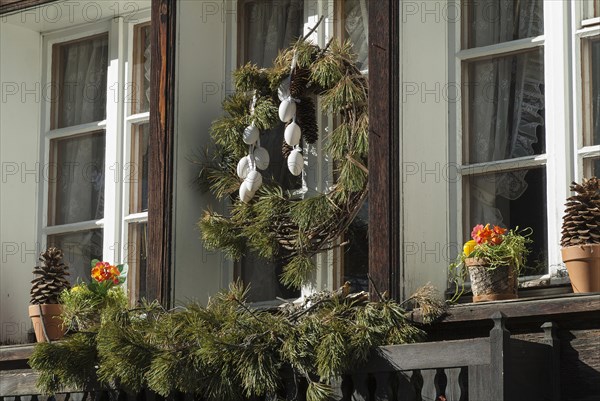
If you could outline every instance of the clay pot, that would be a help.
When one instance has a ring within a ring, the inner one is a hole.
[[[471,289],[473,293],[473,302],[478,302],[513,299],[517,299],[518,278],[511,266],[500,266],[492,270],[489,269],[489,264],[480,259],[472,258],[467,258],[464,262],[468,269],[471,283]]]
[[[581,293],[600,292],[600,244],[589,244],[585,245],[579,245],[567,247],[561,249],[563,262],[565,263],[574,293]]]
[[[58,304],[44,304],[40,305],[29,305],[29,315],[32,320],[34,330],[37,342],[46,342],[47,338],[51,341],[60,339],[64,336],[65,328],[62,323],[60,316],[62,312],[62,305]]]

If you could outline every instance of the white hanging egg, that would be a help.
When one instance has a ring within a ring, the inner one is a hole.
[[[300,126],[293,121],[286,128],[284,134],[284,138],[286,143],[290,146],[295,146],[299,144],[301,137],[301,130]]]
[[[281,102],[281,103],[279,107],[279,117],[281,121],[286,123],[292,120],[296,113],[296,103],[290,99],[286,99]]]
[[[289,171],[295,176],[299,176],[302,172],[304,164],[303,154],[298,149],[294,149],[290,154],[287,161]]]
[[[249,145],[254,144],[259,138],[260,133],[259,129],[255,126],[251,125],[245,128],[243,135],[243,142]]]
[[[244,156],[238,163],[237,168],[237,174],[239,178],[244,179],[246,178],[250,170],[250,160],[248,156]]]
[[[250,192],[254,193],[259,189],[262,184],[262,177],[260,173],[256,171],[251,171],[248,175],[244,181],[243,185],[245,185]]]
[[[241,201],[245,203],[247,203],[253,198],[254,194],[255,193],[249,190],[244,182],[240,187],[239,192],[239,196]]]
[[[270,157],[268,152],[265,148],[261,147],[257,147],[254,151],[253,153],[255,161],[256,167],[259,169],[264,170],[268,168],[270,161]]]

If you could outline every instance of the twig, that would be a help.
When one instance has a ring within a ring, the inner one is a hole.
[[[304,41],[308,39],[316,30],[318,27],[322,22],[324,18],[323,14],[319,19],[314,27],[310,29],[308,33],[302,38],[302,41]]]
[[[378,289],[375,283],[370,274],[367,274],[368,278],[372,285],[381,302],[385,302],[385,299]]]

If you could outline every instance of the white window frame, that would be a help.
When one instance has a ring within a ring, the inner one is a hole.
[[[49,88],[52,81],[53,45],[108,32],[108,55],[109,59],[107,77],[106,116],[105,120],[59,129],[51,129],[52,96],[47,96],[42,103],[41,118],[41,133],[42,140],[41,159],[46,167],[50,162],[50,140],[68,137],[75,134],[89,133],[104,130],[106,148],[105,152],[104,215],[103,219],[60,225],[48,226],[50,185],[48,180],[43,180],[39,201],[42,212],[42,228],[39,232],[38,241],[45,249],[49,235],[74,233],[78,231],[101,228],[103,232],[103,259],[115,263],[127,262],[128,223],[137,222],[148,222],[148,212],[129,214],[129,199],[130,183],[125,177],[127,164],[131,162],[131,148],[132,128],[134,124],[149,122],[149,112],[135,114],[131,113],[131,103],[124,100],[131,98],[131,90],[133,79],[133,33],[136,25],[150,21],[150,9],[137,11],[134,18],[130,15],[124,15],[97,22],[47,33],[43,35],[42,77],[43,87]]]

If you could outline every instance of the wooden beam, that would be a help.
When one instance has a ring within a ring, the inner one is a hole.
[[[400,2],[396,0],[369,1],[369,118],[370,122],[369,133],[369,270],[372,280],[370,292],[375,297],[375,286],[380,292],[387,291],[391,297],[397,299],[401,297],[400,285],[401,279],[400,220],[401,207],[400,202],[400,178],[399,89],[399,13]]]
[[[539,321],[552,321],[560,317],[581,319],[581,314],[596,314],[600,316],[600,294],[568,294],[556,296],[518,299],[507,301],[498,301],[486,303],[459,304],[451,307],[445,317],[436,324],[480,321],[488,320],[491,315],[497,312],[502,312],[508,319],[523,318]],[[421,321],[421,315],[419,310],[414,310],[410,317],[416,321]]]
[[[150,123],[148,233],[149,238],[148,263],[146,281],[146,298],[159,300],[166,307],[170,302],[172,248],[173,162],[174,140],[174,102],[175,74],[176,0],[152,0],[151,23],[152,62],[151,75]]]
[[[28,8],[36,7],[48,3],[53,2],[59,0],[0,0],[0,15],[8,13],[22,10]]]

